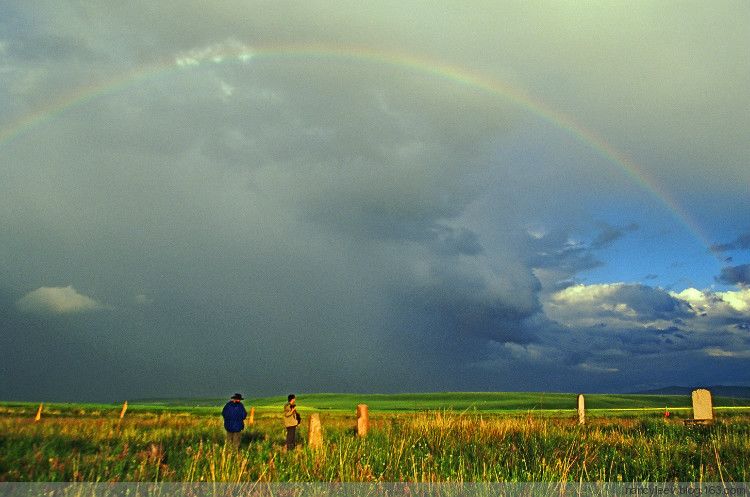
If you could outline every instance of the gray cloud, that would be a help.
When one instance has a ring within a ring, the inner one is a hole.
[[[638,228],[638,224],[632,223],[623,227],[616,227],[605,224],[591,243],[591,248],[596,249],[601,249],[609,246],[616,241],[623,237],[626,233],[636,231]]]
[[[542,236],[529,238],[529,244],[532,250],[529,256],[529,262],[532,267],[557,269],[568,276],[572,276],[583,271],[601,266],[603,262],[596,257],[590,246],[582,242],[571,239],[567,231],[557,230]]]
[[[574,284],[576,279],[580,273],[601,267],[604,263],[596,252],[606,248],[629,233],[637,230],[638,226],[632,223],[622,227],[617,227],[604,223],[597,223],[598,227],[590,242],[586,242],[584,238],[571,229],[555,229],[548,232],[531,230],[526,240],[528,246],[526,259],[528,264],[535,269],[536,276],[542,280],[543,287],[550,291],[561,290]]]
[[[750,233],[745,233],[740,235],[734,240],[730,242],[726,243],[719,244],[715,244],[711,246],[711,250],[715,252],[720,253],[736,250],[750,249]]]
[[[716,281],[722,283],[732,285],[739,285],[744,286],[750,284],[750,264],[741,264],[743,265],[731,266],[723,268],[720,275],[716,277]]]

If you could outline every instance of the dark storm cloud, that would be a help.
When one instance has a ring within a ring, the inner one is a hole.
[[[115,310],[107,315],[79,317],[89,330],[86,340],[116,349],[120,362],[136,364],[160,379],[147,388],[148,377],[112,379],[111,389],[122,391],[139,384],[143,393],[172,391],[206,394],[250,377],[249,390],[272,394],[278,389],[359,390],[439,388],[461,377],[462,368],[489,340],[528,341],[532,335],[521,323],[538,309],[534,276],[514,259],[485,256],[479,234],[455,219],[483,189],[480,180],[466,180],[467,172],[481,175],[491,161],[493,135],[507,131],[514,114],[470,91],[457,95],[454,89],[414,74],[361,64],[339,63],[328,65],[262,62],[249,67],[208,65],[146,81],[142,87],[124,90],[66,115],[68,126],[50,129],[45,150],[21,139],[16,148],[27,166],[2,201],[27,207],[8,211],[15,218],[3,228],[16,253],[26,254],[13,267],[18,279],[39,282],[21,286],[21,308],[34,308],[22,296],[37,287],[74,288],[83,295],[94,295]],[[74,357],[76,326],[59,329],[61,357]],[[106,395],[102,384],[80,378],[92,398]],[[67,381],[57,382],[61,397],[81,396]],[[417,355],[424,372],[402,380]],[[45,216],[28,218],[32,197]],[[8,350],[7,363],[22,361],[16,348]],[[284,378],[266,375],[286,363]],[[26,395],[14,381],[7,395]],[[56,181],[37,181],[41,174]]]
[[[434,243],[436,252],[442,255],[453,256],[463,255],[476,256],[484,252],[478,234],[466,228],[454,228],[447,226],[438,226],[433,230],[434,236],[433,244]]]
[[[423,308],[428,314],[442,317],[445,328],[453,333],[501,342],[527,343],[536,339],[532,331],[523,322],[540,310],[536,303],[523,307],[511,302],[506,296],[492,288],[491,283],[479,274],[470,274],[445,270],[430,276],[428,285],[417,288],[411,298],[416,308]]]
[[[743,264],[741,265],[733,266],[722,268],[720,275],[716,277],[716,282],[732,285],[738,285],[745,286],[750,285],[750,264]]]
[[[3,287],[0,291],[0,320],[3,329],[0,335],[0,369],[6,381],[0,382],[0,395],[3,399],[60,400],[76,399],[115,401],[124,393],[122,377],[138,378],[146,371],[145,364],[136,357],[123,356],[109,337],[96,336],[95,330],[103,323],[101,314],[92,318],[91,314],[26,313],[18,309],[15,302],[21,296]]]
[[[637,227],[616,215],[608,224],[595,224],[602,206],[618,196],[643,200],[643,192],[588,152],[563,158],[571,142],[554,145],[558,129],[515,147],[516,135],[539,124],[515,86],[564,107],[580,107],[583,122],[617,121],[612,102],[629,102],[624,136],[665,141],[672,151],[695,141],[721,164],[734,185],[747,174],[741,146],[728,147],[705,121],[715,117],[740,138],[748,116],[735,112],[747,88],[740,42],[722,48],[689,42],[689,49],[709,52],[716,69],[687,69],[696,58],[677,35],[692,10],[674,18],[660,11],[658,37],[632,8],[597,8],[589,24],[574,7],[528,8],[486,1],[478,8],[437,9],[433,2],[377,2],[365,9],[353,3],[277,2],[274,7],[236,0],[210,5],[199,1],[40,2],[9,2],[0,18],[0,99],[5,105],[0,175],[0,266],[5,267],[2,303],[2,398],[111,399],[115,396],[214,395],[245,389],[256,394],[306,390],[570,389],[582,385],[598,388],[632,384],[657,349],[684,359],[704,345],[723,358],[747,345],[733,335],[685,346],[694,324],[684,304],[662,291],[645,287],[611,288],[604,296],[546,313],[549,296],[572,289],[583,271],[603,267],[605,251]],[[221,57],[239,47],[277,47],[287,43],[312,48],[302,56]],[[679,116],[694,94],[709,99],[699,127]],[[720,314],[738,335],[747,319],[738,305]],[[525,227],[538,223],[555,227],[544,235],[528,237]],[[699,372],[718,365],[694,354]],[[672,66],[663,63],[664,52],[683,57]],[[217,54],[181,66],[200,51]],[[738,75],[715,81],[727,66]],[[316,53],[342,49],[350,58]],[[649,74],[633,83],[626,74]],[[691,174],[672,174],[681,182]]]

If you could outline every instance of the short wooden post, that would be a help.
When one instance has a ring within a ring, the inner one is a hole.
[[[578,425],[584,425],[586,420],[585,417],[585,400],[583,394],[578,394],[577,400],[578,420]]]
[[[249,425],[253,425],[254,423],[254,419],[255,407],[251,407],[248,423]]]
[[[128,408],[128,404],[127,400],[125,401],[124,402],[119,417],[120,421],[124,419],[125,414]]]
[[[314,413],[310,415],[309,423],[308,436],[308,446],[313,449],[319,449],[323,447],[323,441],[322,428],[319,415],[318,413]]]
[[[365,404],[359,404],[356,409],[357,421],[357,435],[362,437],[366,436],[369,428],[369,423],[368,406]]]
[[[34,421],[36,422],[40,421],[43,408],[43,403],[40,403]]]

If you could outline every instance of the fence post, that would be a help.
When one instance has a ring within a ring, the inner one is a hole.
[[[119,417],[120,421],[122,421],[128,408],[128,404],[127,400],[125,401],[124,401],[121,412]]]
[[[43,403],[40,403],[34,421],[36,422],[40,421],[43,408]]]
[[[253,425],[254,423],[254,419],[255,407],[251,407],[250,414],[248,422],[249,425]]]

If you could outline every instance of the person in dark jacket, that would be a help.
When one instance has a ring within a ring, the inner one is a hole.
[[[224,426],[227,432],[227,442],[239,450],[242,432],[244,428],[244,420],[247,416],[247,412],[242,402],[243,398],[241,394],[235,393],[223,408],[222,415],[224,419]]]

